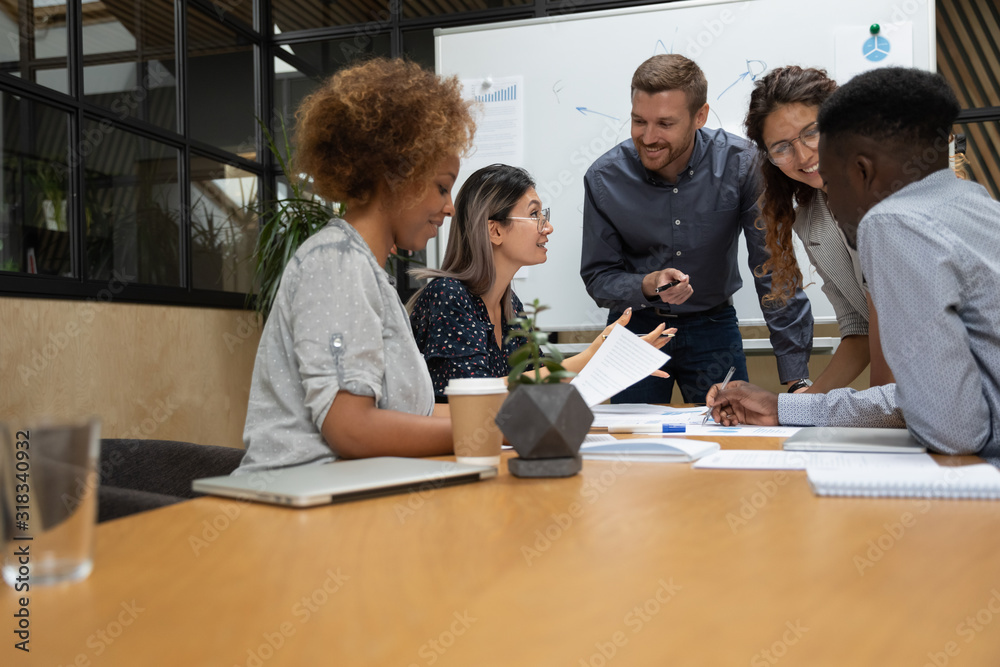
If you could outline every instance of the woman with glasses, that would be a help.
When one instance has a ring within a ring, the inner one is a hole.
[[[522,267],[546,262],[548,240],[553,228],[530,175],[524,169],[497,164],[478,170],[464,183],[457,196],[445,256],[440,269],[415,270],[414,276],[432,279],[408,304],[414,336],[428,366],[438,402],[445,401],[444,390],[451,378],[502,377],[511,372],[507,360],[519,343],[505,340],[510,328],[507,321],[524,308],[511,287],[513,276]],[[584,352],[564,360],[566,369],[578,373],[594,354],[614,325],[610,325]],[[663,347],[673,330],[664,331],[664,324],[643,337],[657,347]],[[631,314],[629,309],[616,323],[625,325]],[[665,378],[665,373],[658,371],[654,374]]]
[[[850,247],[828,209],[818,166],[819,133],[816,122],[820,106],[838,87],[822,70],[790,66],[774,70],[756,82],[745,121],[747,136],[758,148],[762,157],[760,166],[764,189],[760,203],[761,217],[771,258],[761,268],[772,275],[772,290],[764,299],[764,306],[784,304],[804,281],[796,259],[792,236],[793,231],[799,236],[810,260],[823,280],[822,288],[835,310],[842,340],[829,365],[811,386],[793,387],[797,391],[824,392],[848,385],[871,363],[871,382],[873,386],[892,382],[892,376],[882,355],[877,332],[877,318],[863,278],[857,253]]]

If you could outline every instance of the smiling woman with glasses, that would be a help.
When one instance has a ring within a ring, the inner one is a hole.
[[[757,223],[765,229],[769,260],[761,267],[772,274],[771,291],[764,299],[764,305],[783,304],[803,283],[803,277],[796,260],[792,232],[799,236],[812,263],[823,280],[822,288],[835,310],[842,341],[831,362],[811,387],[807,381],[799,383],[798,391],[823,392],[849,385],[871,364],[871,385],[892,383],[892,376],[883,358],[878,338],[877,319],[863,279],[857,254],[847,243],[827,207],[823,181],[818,171],[820,133],[817,121],[820,106],[838,87],[822,70],[790,66],[773,70],[755,84],[745,122],[747,135],[768,159],[759,161],[764,188],[760,203],[761,216]]]
[[[544,263],[547,257],[549,236],[553,233],[548,208],[543,208],[533,180],[525,170],[497,163],[477,171],[464,183],[457,196],[445,256],[440,269],[424,269],[411,271],[416,277],[431,280],[408,303],[414,336],[427,363],[438,402],[445,402],[444,389],[451,378],[504,377],[511,371],[506,360],[519,343],[505,341],[509,329],[508,320],[524,308],[511,287],[511,279],[521,267]],[[612,327],[612,323],[581,353],[566,360],[564,365],[568,371],[579,372],[596,351]],[[668,340],[662,324],[643,338],[660,348]],[[624,325],[631,317],[627,311],[617,322]]]

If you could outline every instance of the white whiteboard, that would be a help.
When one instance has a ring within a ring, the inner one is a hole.
[[[434,30],[437,73],[481,80],[523,76],[523,166],[534,176],[544,205],[551,207],[554,232],[549,242],[547,263],[527,269],[525,278],[515,278],[514,289],[525,304],[536,298],[553,309],[543,315],[542,326],[550,331],[603,328],[607,310],[599,309],[587,293],[579,273],[581,246],[584,173],[596,158],[630,135],[630,80],[637,66],[656,53],[679,53],[695,60],[708,76],[709,127],[720,127],[743,136],[742,125],[754,80],[770,69],[793,64],[824,68],[837,79],[837,41],[840,36],[842,69],[847,67],[845,43],[860,52],[873,23],[912,35],[912,66],[935,71],[934,0],[693,0],[684,2],[467,27]],[[733,296],[741,324],[760,324],[764,322],[742,239],[739,262],[744,286]],[[812,270],[800,245],[798,252],[816,322],[836,322],[833,309],[821,291],[821,279]],[[446,231],[428,251],[430,265],[437,266],[448,241]],[[474,155],[464,163],[455,191],[480,164]],[[899,50],[885,64],[893,64]]]

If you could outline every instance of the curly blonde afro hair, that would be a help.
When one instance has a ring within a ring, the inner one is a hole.
[[[297,112],[295,169],[311,176],[316,193],[332,201],[368,203],[384,184],[391,199],[398,202],[414,202],[424,191],[437,166],[447,157],[464,155],[471,145],[475,127],[469,103],[462,99],[460,81],[455,77],[444,79],[412,62],[399,59],[376,58],[340,71],[325,81],[320,88],[304,99]]]

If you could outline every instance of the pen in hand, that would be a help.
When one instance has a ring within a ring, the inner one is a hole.
[[[723,391],[726,387],[728,383],[733,375],[736,367],[732,366],[727,373],[723,381],[720,386],[719,392]],[[707,422],[707,420],[711,414],[711,409],[707,409],[703,419],[702,425],[704,426]]]
[[[673,287],[680,284],[681,280],[675,280],[665,284],[659,286],[654,289],[655,293],[660,293]]]

